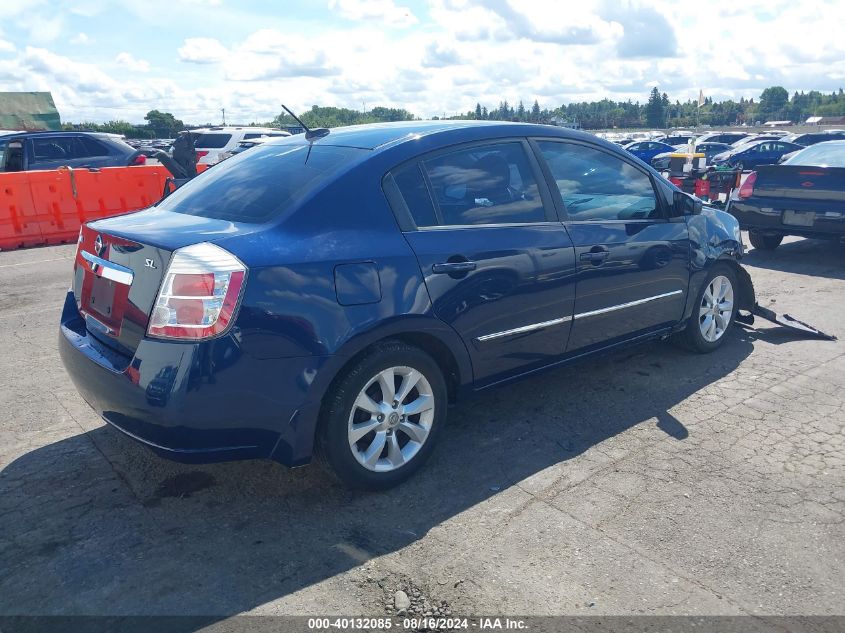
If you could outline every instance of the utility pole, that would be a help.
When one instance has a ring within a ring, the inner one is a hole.
[[[225,113],[225,108],[223,108],[221,109],[222,115],[222,119],[224,128],[226,126]]]

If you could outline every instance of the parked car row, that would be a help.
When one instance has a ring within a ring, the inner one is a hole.
[[[105,167],[139,165],[145,164],[148,157],[155,157],[158,151],[172,152],[173,139],[127,140],[116,134],[75,131],[45,131],[31,132],[3,131],[0,135],[0,171],[50,170],[65,166],[72,167]],[[270,128],[246,127],[211,127],[192,131],[198,162],[211,165],[269,139],[290,136],[288,131]]]
[[[725,151],[714,156],[711,163],[715,166],[726,165],[740,170],[753,169],[761,165],[776,164],[786,154],[802,149],[801,145],[781,140],[758,140],[732,147]]]
[[[628,152],[659,170],[665,170],[669,168],[671,153],[686,152],[691,142],[697,153],[704,153],[708,165],[717,166],[726,166],[742,170],[753,169],[760,165],[777,163],[806,146],[821,142],[845,138],[845,132],[836,130],[822,132],[803,134],[789,134],[779,131],[752,134],[741,132],[710,132],[700,136],[684,135],[668,136],[662,141],[653,139],[627,142],[622,143],[622,147]],[[680,141],[674,144],[667,141]]]
[[[170,151],[170,150],[175,139],[126,139],[126,143],[136,149],[142,150],[146,148],[157,150]]]
[[[596,133],[597,136],[621,146],[647,162],[659,153],[671,151],[666,147],[661,148],[659,143],[674,149],[679,145],[686,145],[691,142],[698,146],[707,143],[721,143],[734,147],[748,144],[754,141],[784,141],[804,147],[818,142],[845,138],[845,130],[831,130],[801,134],[791,134],[782,130],[768,130],[764,132],[729,131],[710,131],[698,133],[682,130],[668,132],[648,131],[621,133]]]

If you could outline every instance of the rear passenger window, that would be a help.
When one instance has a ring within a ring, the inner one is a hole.
[[[108,156],[109,154],[108,148],[98,140],[88,137],[81,137],[80,140],[85,150],[86,156],[95,157]]]
[[[538,142],[539,146],[559,190],[568,215],[571,220],[588,221],[647,219],[659,217],[659,210],[651,180],[646,174],[627,162],[608,153],[577,144],[556,142]]]
[[[86,156],[85,150],[76,138],[72,137],[48,137],[46,138],[35,138],[32,140],[34,157],[36,161],[46,161],[82,158]]]
[[[394,180],[417,226],[422,227],[435,226],[439,224],[437,219],[429,192],[422,175],[420,165],[416,163],[393,173]]]
[[[545,211],[531,167],[521,143],[510,142],[479,146],[463,149],[423,161],[422,166],[427,176],[432,198],[441,224],[448,226],[543,222],[547,220]]]

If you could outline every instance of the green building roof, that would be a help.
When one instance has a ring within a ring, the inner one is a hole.
[[[61,130],[60,117],[50,92],[0,92],[0,130]]]

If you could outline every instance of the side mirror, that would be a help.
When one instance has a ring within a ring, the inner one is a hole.
[[[701,214],[703,207],[703,203],[699,198],[690,195],[681,191],[675,191],[673,199],[673,216],[677,217],[691,215],[696,215]]]

